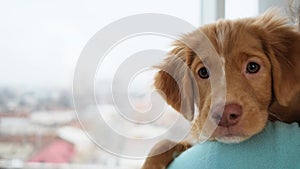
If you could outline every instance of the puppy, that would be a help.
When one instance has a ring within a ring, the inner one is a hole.
[[[287,122],[300,122],[300,34],[296,26],[290,25],[288,18],[280,16],[276,10],[271,10],[258,17],[235,20],[220,20],[213,24],[203,26],[191,33],[185,35],[179,40],[174,43],[174,48],[164,62],[159,66],[160,70],[155,78],[155,87],[162,92],[165,100],[188,120],[193,121],[192,134],[198,142],[202,139],[214,140],[227,143],[239,143],[262,131],[269,119]],[[148,157],[143,167],[144,169],[165,168],[172,161],[174,156],[191,147],[186,143],[180,143],[176,145],[169,140],[162,143],[158,143],[150,155],[160,147],[166,147],[166,145],[173,145],[171,149],[162,154],[152,157]],[[200,52],[209,48],[207,41],[212,45],[215,51]],[[219,99],[218,93],[225,93],[223,99]],[[194,104],[199,113],[195,117]],[[205,56],[198,56],[204,53]]]

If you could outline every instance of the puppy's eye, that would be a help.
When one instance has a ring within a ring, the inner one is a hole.
[[[260,69],[260,65],[258,63],[252,62],[250,62],[247,64],[247,68],[246,72],[249,73],[257,73]]]
[[[205,79],[209,78],[209,74],[208,70],[204,67],[203,67],[199,69],[198,74],[202,79]]]

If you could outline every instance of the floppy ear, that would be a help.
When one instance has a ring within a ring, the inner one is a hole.
[[[192,73],[189,67],[191,60],[193,56],[193,52],[186,46],[178,40],[175,44],[175,48],[171,51],[169,55],[165,60],[163,64],[156,68],[162,69],[156,74],[154,84],[156,88],[160,91],[167,103],[171,105],[174,109],[181,113],[187,120],[193,120],[194,112],[194,82]]]
[[[264,31],[264,35],[262,35],[263,41],[263,45],[268,56],[272,66],[272,70],[273,90],[275,98],[281,106],[288,106],[289,103],[295,96],[300,90],[300,33],[297,29],[297,27],[289,24],[288,18],[282,17],[278,17],[278,13],[275,11],[269,11],[258,19],[257,23],[260,24]]]

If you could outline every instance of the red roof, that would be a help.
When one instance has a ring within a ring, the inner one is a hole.
[[[66,141],[59,139],[57,139],[44,148],[28,160],[30,162],[35,162],[54,163],[69,163],[72,158],[75,152],[74,147],[74,145]]]

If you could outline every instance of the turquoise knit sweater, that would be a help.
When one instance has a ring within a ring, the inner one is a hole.
[[[207,142],[195,145],[180,155],[169,165],[168,169],[300,169],[300,129],[297,123],[289,124],[278,122],[273,123],[269,122],[265,129],[262,132],[243,142],[238,144],[226,144],[218,142]]]

